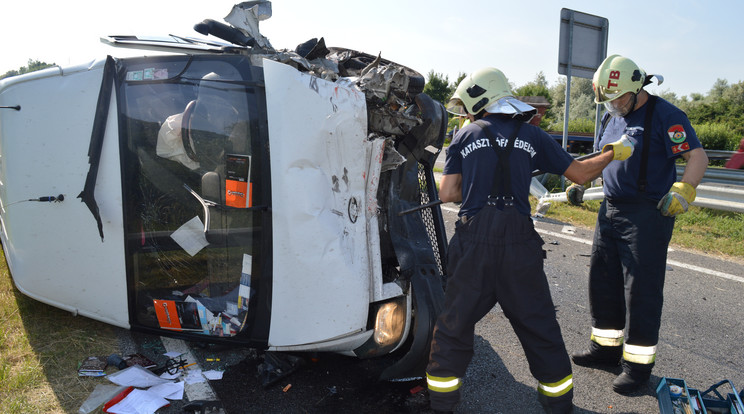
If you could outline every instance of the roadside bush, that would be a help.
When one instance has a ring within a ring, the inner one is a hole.
[[[734,151],[738,149],[740,141],[742,137],[737,133],[727,124],[715,123],[704,123],[693,126],[701,143],[705,149],[714,150]]]
[[[577,119],[569,119],[568,129],[569,133],[594,133],[594,129],[595,125],[593,119],[583,118],[579,118]],[[546,130],[551,131],[563,131],[563,125],[562,121],[556,120],[554,122],[550,123]]]

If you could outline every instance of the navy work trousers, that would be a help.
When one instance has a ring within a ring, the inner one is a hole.
[[[658,341],[662,310],[667,251],[672,234],[675,218],[661,215],[654,200],[639,199],[630,201],[605,200],[601,205],[598,215],[593,244],[589,277],[589,289],[592,326],[601,329],[623,330],[626,325],[626,311],[628,316],[628,323],[625,343],[640,346],[655,346]]]
[[[506,207],[503,211],[493,206],[487,206],[465,224],[460,224],[450,242],[448,254],[448,277],[444,309],[435,326],[427,374],[441,378],[463,378],[473,355],[475,324],[499,302],[520,341],[525,353],[532,375],[541,383],[554,383],[571,376],[571,365],[556,317],[556,313],[543,267],[544,253],[541,247],[544,243],[535,230],[531,218],[519,213],[512,207]],[[451,392],[430,392],[431,408],[449,412],[460,400],[459,388]],[[572,385],[558,396],[551,396],[550,403],[570,405],[573,395]]]

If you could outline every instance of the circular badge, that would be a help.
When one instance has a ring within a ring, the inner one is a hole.
[[[667,132],[669,137],[672,142],[676,143],[680,143],[686,140],[686,133],[684,129],[681,125],[677,124],[669,128]]]

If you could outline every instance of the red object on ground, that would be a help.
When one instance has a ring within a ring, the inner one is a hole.
[[[422,391],[423,389],[424,388],[420,385],[419,385],[415,387],[411,389],[410,390],[411,395],[416,394]]]
[[[740,146],[737,153],[733,154],[731,158],[725,163],[725,168],[734,169],[744,169],[744,138],[740,142]]]

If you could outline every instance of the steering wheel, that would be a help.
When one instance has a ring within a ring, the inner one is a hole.
[[[191,120],[194,110],[196,106],[196,100],[192,100],[187,104],[186,108],[183,113],[181,127],[181,137],[183,146],[188,157],[192,160],[198,162],[190,137]]]

